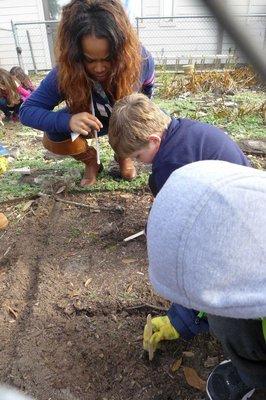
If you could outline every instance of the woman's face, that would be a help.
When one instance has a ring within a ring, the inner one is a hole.
[[[110,47],[107,39],[103,38],[98,38],[94,36],[87,35],[82,38],[81,42],[85,65],[87,71],[91,78],[94,80],[102,83],[106,81],[111,71]]]

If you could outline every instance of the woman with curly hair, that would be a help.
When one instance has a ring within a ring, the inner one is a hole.
[[[88,146],[86,139],[94,136],[96,130],[99,136],[107,134],[109,121],[112,110],[115,101],[135,91],[141,91],[150,97],[152,93],[154,77],[154,63],[152,57],[140,43],[137,36],[124,10],[120,0],[73,0],[63,8],[62,17],[59,26],[56,49],[57,66],[48,74],[39,87],[23,105],[20,113],[20,117],[23,124],[45,131],[43,142],[45,148],[57,154],[70,155],[85,164],[85,173],[81,182],[82,186],[95,184],[100,167],[97,163],[95,148]],[[137,176],[132,159],[115,157],[120,167],[121,176],[125,179],[130,180]],[[59,111],[52,111],[56,105],[62,101],[66,102],[67,108]],[[72,141],[70,136],[73,132],[79,134],[78,138]]]

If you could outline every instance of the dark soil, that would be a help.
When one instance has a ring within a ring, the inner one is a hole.
[[[19,207],[6,204],[4,211],[9,215],[13,211],[10,224],[5,232],[1,231],[0,272],[0,352],[1,356],[0,371],[0,381],[22,389],[38,400],[125,400],[129,399],[156,400],[205,400],[205,394],[189,386],[184,377],[183,366],[191,366],[204,381],[213,367],[222,358],[221,349],[217,342],[209,336],[199,336],[189,343],[182,340],[164,342],[151,363],[142,349],[142,334],[147,314],[157,315],[165,313],[150,306],[167,307],[168,303],[154,294],[148,281],[146,245],[144,236],[125,244],[122,239],[144,228],[151,200],[146,192],[137,194],[112,194],[68,196],[68,200],[94,205],[93,213],[89,208],[82,208],[56,201],[50,197],[43,197],[32,203],[25,203]],[[182,366],[174,373],[171,368],[173,362],[182,357]]]

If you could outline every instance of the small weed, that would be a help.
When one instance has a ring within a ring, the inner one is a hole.
[[[74,238],[80,237],[82,235],[82,231],[79,229],[74,227],[70,227],[69,231],[70,235]]]
[[[112,245],[109,245],[105,248],[110,252],[115,252],[117,250],[118,244],[110,244]]]

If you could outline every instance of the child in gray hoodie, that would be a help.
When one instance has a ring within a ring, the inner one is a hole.
[[[244,400],[249,398],[266,399],[266,331],[265,327],[266,305],[266,172],[221,161],[200,161],[186,166],[172,173],[155,200],[149,216],[147,232],[150,280],[157,293],[169,300],[189,308],[204,311],[207,315],[211,331],[217,336],[230,359],[217,366],[209,376],[206,391],[211,400]]]

